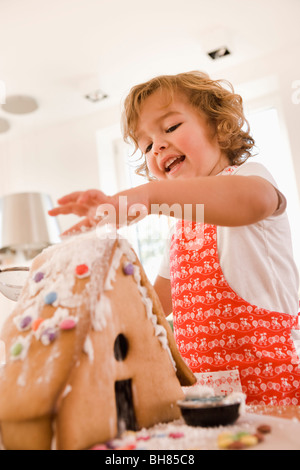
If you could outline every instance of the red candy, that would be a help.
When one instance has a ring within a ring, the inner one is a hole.
[[[174,438],[172,439],[177,439],[183,437],[184,437],[184,433],[180,432],[171,432],[170,434],[169,432],[169,437]]]
[[[98,444],[94,446],[89,450],[106,450],[109,448],[104,444]]]
[[[138,436],[136,440],[139,441],[146,441],[150,439],[150,435],[145,435],[147,436],[140,435],[142,436]]]
[[[116,450],[133,450],[137,447],[136,446],[135,444],[126,444],[123,446],[117,447]]]
[[[86,264],[83,264],[76,266],[75,272],[77,276],[78,277],[80,278],[85,277],[89,275],[89,268]]]

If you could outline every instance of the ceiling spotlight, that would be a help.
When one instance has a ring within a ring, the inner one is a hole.
[[[35,99],[29,96],[21,95],[14,95],[6,97],[6,102],[2,105],[2,109],[9,113],[16,114],[28,114],[34,111],[38,108],[38,105]]]
[[[91,102],[96,103],[108,98],[108,95],[103,92],[103,91],[99,89],[85,95],[85,98]]]
[[[214,60],[218,59],[227,55],[230,55],[230,52],[227,47],[221,47],[217,49],[210,52],[208,52],[208,55]]]

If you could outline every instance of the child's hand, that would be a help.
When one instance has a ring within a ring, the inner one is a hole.
[[[148,214],[147,206],[140,202],[136,202],[135,194],[137,190],[133,189],[113,196],[108,196],[98,190],[92,190],[76,192],[64,196],[58,200],[59,206],[49,211],[49,215],[54,216],[65,214],[74,214],[80,216],[84,216],[84,219],[67,230],[61,235],[69,235],[96,227],[100,227],[107,224],[111,224],[117,228],[137,222]]]
[[[90,190],[75,192],[62,197],[58,201],[59,206],[49,211],[49,215],[54,216],[62,214],[74,214],[80,216],[84,216],[85,218],[64,232],[63,235],[69,235],[73,233],[78,232],[95,227],[99,218],[97,218],[97,209],[100,204],[112,204],[112,198],[106,195],[102,192],[98,190]]]

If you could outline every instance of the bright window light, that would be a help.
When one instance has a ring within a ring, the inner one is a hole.
[[[287,211],[291,228],[294,253],[295,260],[300,270],[300,214],[299,197],[294,169],[291,155],[283,124],[280,121],[277,109],[273,107],[250,113],[247,117],[250,127],[251,133],[254,138],[256,145],[257,156],[252,157],[249,161],[256,161],[262,163],[270,172],[273,176],[277,184],[279,189],[285,196],[287,200]]]

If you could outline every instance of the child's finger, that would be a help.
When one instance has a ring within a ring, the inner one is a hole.
[[[60,235],[65,236],[67,236],[77,234],[83,232],[84,229],[90,229],[95,226],[93,225],[89,219],[90,218],[86,218],[74,225],[65,231]]]
[[[106,197],[105,197],[104,193],[98,190],[89,190],[82,193],[81,194],[77,201],[78,203],[83,204],[89,204],[93,205],[98,204],[104,201]]]
[[[79,197],[81,196],[82,192],[83,191],[76,191],[78,192],[73,192],[62,197],[57,200],[58,204],[66,204],[72,202],[76,202]]]
[[[74,214],[80,216],[86,215],[89,209],[89,208],[80,204],[69,204],[71,203],[60,206],[59,206],[48,211],[48,215],[55,216],[65,214]]]

